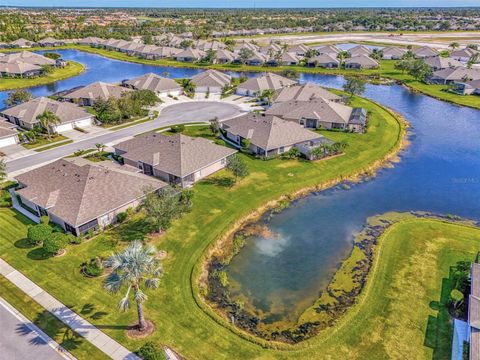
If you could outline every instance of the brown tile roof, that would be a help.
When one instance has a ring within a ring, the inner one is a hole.
[[[211,141],[200,137],[191,137],[180,134],[169,136],[157,133],[151,133],[117,144],[114,148],[127,153],[121,155],[125,158],[134,161],[140,161],[151,165],[155,168],[159,170],[182,178],[235,153],[236,150],[215,144]]]
[[[178,91],[183,89],[175,80],[163,77],[153,73],[148,73],[133,79],[124,82],[136,89],[149,90],[156,92],[167,91]]]
[[[235,135],[239,135],[243,138],[249,139],[252,144],[268,151],[274,149],[284,146],[288,146],[306,141],[322,138],[323,136],[307,129],[296,123],[289,121],[283,120],[275,116],[265,115],[246,114],[246,115],[222,122],[222,125],[227,131]]]
[[[284,87],[287,87],[296,84],[296,81],[287,78],[273,73],[268,73],[262,76],[250,79],[238,85],[238,88],[244,89],[252,91],[261,91],[269,89],[274,90],[278,90]]]
[[[46,111],[50,111],[59,117],[61,123],[66,123],[92,117],[92,115],[77,105],[67,102],[62,102],[44,97],[39,97],[19,105],[0,111],[1,114],[15,117],[26,123],[34,124],[38,123],[37,116],[40,115]]]
[[[17,176],[16,180],[27,187],[16,191],[30,201],[45,208],[52,214],[60,218],[72,226],[79,226],[85,223],[142,197],[144,189],[150,187],[156,189],[163,188],[166,184],[154,178],[141,174],[109,169],[96,165],[85,165],[81,166],[62,158],[52,163]]]
[[[231,76],[216,70],[210,69],[195,75],[190,80],[198,87],[223,87],[231,83]]]
[[[64,98],[71,99],[76,99],[81,98],[90,99],[94,100],[99,98],[106,100],[112,97],[116,98],[120,98],[122,94],[128,91],[132,90],[124,87],[123,87],[102,82],[95,82],[73,91],[65,95],[64,94]]]
[[[318,85],[311,83],[307,83],[303,85],[297,85],[281,89],[277,93],[274,98],[274,102],[281,102],[293,100],[302,101],[306,101],[311,100],[315,98],[323,98],[328,100],[337,101],[341,99],[341,97],[325,89]]]

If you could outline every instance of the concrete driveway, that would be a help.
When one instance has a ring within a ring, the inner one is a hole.
[[[239,115],[243,112],[238,107],[226,102],[206,101],[192,101],[188,102],[184,102],[170,105],[162,109],[158,120],[162,122],[180,124],[180,123],[197,122],[206,122],[216,117],[220,120],[225,120]]]

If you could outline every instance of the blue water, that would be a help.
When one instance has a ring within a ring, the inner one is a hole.
[[[268,224],[269,229],[276,234],[275,239],[253,238],[233,261],[229,269],[229,276],[238,288],[233,295],[246,295],[258,308],[275,315],[285,316],[296,314],[299,302],[305,308],[313,303],[322,287],[326,285],[336,265],[350,252],[354,233],[359,231],[368,217],[390,211],[422,210],[455,215],[480,220],[480,111],[450,104],[419,94],[414,94],[401,86],[367,85],[365,96],[391,108],[403,115],[411,123],[411,145],[401,156],[402,160],[391,169],[384,169],[373,180],[355,185],[349,190],[333,189],[306,197],[273,218]],[[189,77],[201,70],[159,67],[122,62],[72,50],[60,51],[65,59],[81,62],[87,66],[87,71],[79,76],[53,84],[30,89],[36,95],[46,95],[95,81],[117,82],[149,72],[161,74],[167,71],[171,77]],[[345,80],[338,76],[303,74],[300,80],[315,82],[328,87],[341,88]],[[5,98],[6,93],[0,93],[0,102]]]

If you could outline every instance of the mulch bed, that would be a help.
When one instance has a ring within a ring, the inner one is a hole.
[[[139,339],[144,338],[150,335],[154,332],[155,328],[155,326],[153,322],[149,320],[146,320],[147,325],[145,329],[143,331],[139,331],[138,324],[132,325],[126,330],[126,334],[128,338],[135,339]]]

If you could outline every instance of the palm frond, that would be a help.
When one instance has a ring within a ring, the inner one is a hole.
[[[123,284],[123,280],[122,279],[116,272],[113,272],[105,279],[104,284],[104,288],[108,291],[113,293],[117,293],[120,289]]]
[[[134,296],[135,301],[139,303],[143,302],[144,301],[148,299],[147,295],[143,293],[139,288],[135,293]]]
[[[154,289],[158,288],[160,280],[159,278],[150,278],[146,280],[145,281],[145,285],[147,288],[151,288]]]

